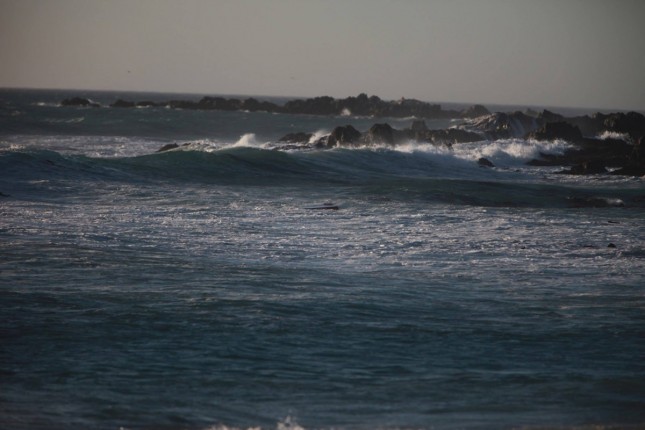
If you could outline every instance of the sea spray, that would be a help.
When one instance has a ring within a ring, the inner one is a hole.
[[[366,131],[375,121],[369,118],[168,109],[62,108],[32,102],[47,101],[48,91],[0,99],[7,106],[0,117],[0,320],[2,393],[0,427],[14,430],[87,428],[98,429],[375,429],[418,429],[581,428],[643,428],[645,391],[643,325],[645,262],[643,179],[608,175],[570,176],[522,164],[536,153],[564,151],[564,144],[514,139],[447,146],[430,144],[302,150],[280,146],[279,137],[292,132],[333,129],[340,122]],[[502,167],[480,168],[475,161],[484,155]],[[104,106],[122,95],[107,92],[100,100]],[[155,152],[168,142],[180,145],[175,151]],[[339,210],[308,210],[330,202]],[[428,128],[445,129],[451,121],[439,121]],[[386,120],[399,129],[411,123]]]

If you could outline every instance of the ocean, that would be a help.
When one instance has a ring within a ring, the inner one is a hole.
[[[557,175],[558,168],[526,166],[539,152],[560,153],[569,144],[512,139],[456,144],[451,148],[426,144],[325,149],[296,149],[277,143],[282,135],[302,131],[323,135],[339,125],[350,124],[362,132],[378,121],[405,128],[416,118],[379,118],[168,109],[159,107],[123,109],[106,107],[118,98],[141,100],[200,99],[199,95],[142,94],[4,89],[0,93],[0,429],[284,430],[429,429],[645,428],[645,187],[642,178],[596,175]],[[60,100],[77,95],[102,103],[102,108],[60,107]],[[459,120],[425,120],[431,130],[459,124]],[[487,157],[496,167],[478,167],[478,158]],[[181,146],[173,151],[155,152],[170,142]],[[329,204],[338,210],[317,210]]]

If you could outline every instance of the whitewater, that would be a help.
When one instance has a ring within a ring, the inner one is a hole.
[[[570,145],[563,141],[533,141],[517,138],[439,146],[415,143],[330,149],[297,148],[278,142],[282,135],[301,131],[314,132],[311,142],[347,123],[362,131],[379,121],[404,129],[416,118],[369,118],[350,115],[324,116],[255,112],[193,111],[158,107],[123,109],[106,107],[122,93],[77,93],[103,105],[99,108],[61,107],[59,101],[76,93],[69,91],[1,90],[0,99],[0,427],[10,429],[504,429],[641,428],[645,427],[645,189],[642,178],[602,175],[562,176],[555,167],[531,167],[525,163],[541,153],[559,154]],[[459,125],[458,120],[425,120],[431,130]],[[168,100],[169,94],[126,94],[131,99]],[[496,167],[481,167],[476,161],[484,156]],[[169,142],[178,148],[156,152]]]

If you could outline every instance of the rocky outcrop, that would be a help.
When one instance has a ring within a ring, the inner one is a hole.
[[[295,99],[288,101],[282,106],[268,101],[261,101],[254,98],[241,99],[206,96],[197,101],[185,100],[171,100],[157,103],[146,101],[136,102],[119,99],[112,103],[110,107],[126,108],[139,107],[165,107],[175,109],[195,110],[250,111],[263,111],[273,113],[278,113],[335,116],[351,114],[357,116],[392,117],[447,118],[461,118],[465,115],[472,116],[477,116],[488,112],[485,107],[478,105],[471,107],[463,112],[452,110],[445,110],[438,104],[429,103],[413,99],[403,99],[392,101],[385,101],[376,96],[368,96],[363,93],[355,97],[350,97],[343,99],[336,99],[326,96],[304,99]],[[60,105],[67,106],[99,106],[86,99],[75,98],[63,100]]]
[[[136,103],[130,101],[126,101],[121,99],[117,99],[115,102],[110,105],[110,107],[119,108],[131,108],[136,106]]]
[[[171,143],[164,145],[156,151],[159,152],[163,152],[179,148],[179,145],[175,143]]]
[[[509,113],[498,112],[478,118],[463,128],[483,133],[488,139],[492,140],[514,138],[521,138],[534,131],[541,125],[536,118],[530,116],[520,111]]]
[[[390,125],[386,123],[379,124],[374,124],[367,132],[364,137],[364,142],[371,144],[383,144],[394,145],[395,141],[395,134],[399,137],[399,133],[395,133],[394,129]]]
[[[455,128],[435,130],[429,130],[424,121],[417,120],[413,122],[409,129],[396,129],[387,123],[376,123],[363,133],[359,131],[350,125],[336,127],[330,134],[319,139],[314,145],[318,148],[330,148],[340,146],[379,145],[395,145],[412,141],[450,146],[455,143],[472,142],[483,140],[483,136],[477,133]],[[287,134],[277,141],[281,143],[292,143],[305,144],[309,142],[314,134],[302,132]]]
[[[306,143],[310,141],[313,136],[313,133],[298,132],[296,133],[290,133],[284,136],[278,140],[278,142],[285,143]]]
[[[464,118],[476,118],[492,114],[487,108],[482,105],[478,104],[470,107],[462,111],[461,112],[460,116]]]
[[[495,167],[493,163],[489,160],[483,157],[478,159],[477,164],[481,167]]]
[[[345,126],[340,126],[335,128],[330,135],[325,138],[323,137],[319,143],[326,147],[343,146],[354,145],[361,142],[362,134],[351,125],[347,125]]]
[[[602,174],[608,172],[603,161],[599,160],[594,160],[590,161],[585,161],[580,164],[574,166],[570,169],[558,173],[565,174],[583,175],[596,174]]]
[[[561,139],[573,143],[578,143],[582,141],[583,137],[580,129],[576,126],[563,121],[556,122],[548,122],[539,129],[532,132],[527,135],[528,138],[538,140],[551,140]]]
[[[618,175],[636,176],[640,177],[645,176],[645,134],[637,141],[628,157],[625,166],[611,173]]]
[[[76,97],[72,97],[74,98],[65,99],[61,101],[60,105],[67,107],[71,106],[82,107],[100,107],[100,104],[93,102],[86,98]]]
[[[457,143],[479,142],[478,141],[486,140],[481,134],[457,128],[448,128],[450,129],[430,130],[425,133],[424,139],[420,139],[418,140],[436,144],[442,144],[451,145]]]

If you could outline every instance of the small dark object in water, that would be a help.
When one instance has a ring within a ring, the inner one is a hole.
[[[607,247],[608,248],[616,248],[616,245],[612,243],[609,243]]]
[[[313,210],[338,210],[339,208],[340,207],[331,203],[324,203],[323,205],[317,206],[307,207],[304,209]]]
[[[495,167],[493,163],[489,160],[485,158],[481,157],[483,158],[479,158],[478,162],[477,162],[480,167]]]
[[[179,148],[179,145],[175,143],[170,143],[161,147],[157,152],[162,152],[174,149]]]

